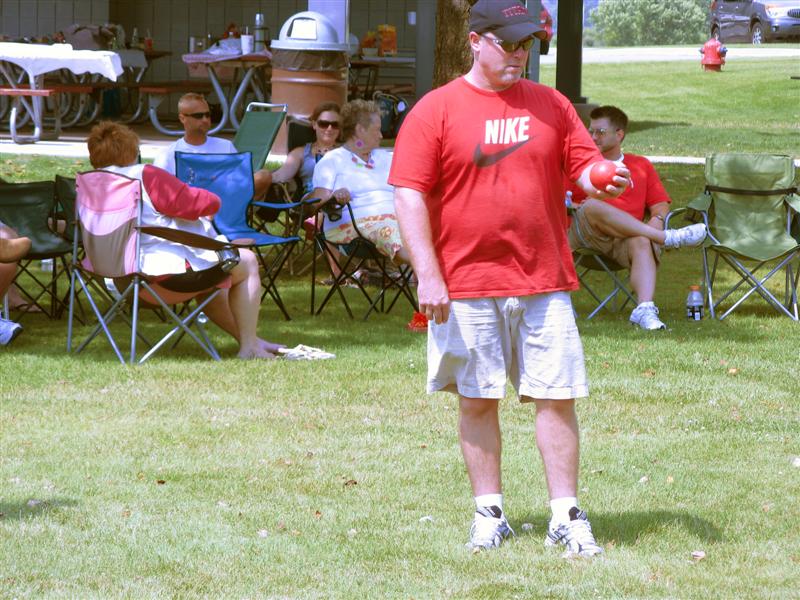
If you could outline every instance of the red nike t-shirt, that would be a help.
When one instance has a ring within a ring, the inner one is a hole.
[[[564,176],[574,182],[588,165],[603,159],[569,101],[554,89],[523,79],[502,93],[480,90],[461,77],[425,95],[407,116],[397,138],[389,181],[394,186],[412,188],[425,194],[435,248],[451,298],[514,296],[578,289],[578,282],[565,232],[567,223],[564,201]]]
[[[624,154],[621,160],[631,173],[631,184],[618,198],[608,198],[606,202],[628,213],[638,220],[642,220],[645,216],[645,211],[652,206],[663,202],[670,203],[671,200],[651,162],[645,157],[633,154]],[[573,203],[578,204],[586,198],[585,192],[572,183],[566,187],[572,191]]]

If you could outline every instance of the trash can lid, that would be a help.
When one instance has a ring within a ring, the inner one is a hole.
[[[300,50],[315,50],[347,52],[349,45],[345,43],[340,43],[338,34],[335,27],[325,15],[312,11],[304,11],[290,17],[281,28],[278,40],[272,40],[271,49]]]

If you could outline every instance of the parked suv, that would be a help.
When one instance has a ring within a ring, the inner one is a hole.
[[[710,4],[711,18],[711,35],[727,43],[739,41],[751,42],[755,44],[783,39],[800,38],[800,0],[771,0],[767,1],[747,0],[715,0]]]

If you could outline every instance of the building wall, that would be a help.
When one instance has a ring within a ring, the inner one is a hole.
[[[283,23],[292,15],[307,9],[307,0],[229,0],[222,2],[211,0],[172,0],[168,2],[156,0],[109,0],[111,20],[123,25],[128,33],[136,25],[141,36],[149,29],[154,40],[154,47],[171,51],[173,56],[155,62],[152,69],[151,79],[182,79],[186,77],[186,70],[180,56],[187,51],[189,36],[204,38],[210,33],[215,39],[223,34],[229,23],[236,23],[241,29],[246,25],[253,27],[256,13],[262,12],[271,37],[277,38]],[[416,0],[350,0],[350,31],[360,38],[369,29],[376,29],[378,24],[389,23],[396,24],[398,31],[398,47],[407,52],[413,53],[415,42],[415,28],[407,25],[407,12],[416,8]]]
[[[108,22],[121,24],[129,38],[134,26],[142,38],[149,32],[154,41],[154,49],[170,51],[171,55],[155,60],[145,77],[145,81],[186,80],[189,74],[180,56],[188,51],[188,40],[191,35],[204,40],[209,33],[215,38],[221,37],[229,23],[236,23],[242,30],[245,25],[253,27],[256,13],[262,12],[271,38],[277,38],[283,23],[292,15],[307,10],[308,0],[0,0],[0,21],[3,34],[11,38],[48,36],[74,23],[100,25]],[[350,0],[350,31],[360,39],[369,30],[376,30],[378,25],[388,23],[396,26],[399,53],[414,55],[417,27],[408,25],[408,12],[416,10],[417,0]],[[413,69],[381,69],[381,83],[412,83],[414,79]]]
[[[73,23],[100,24],[109,21],[109,0],[0,0],[0,33],[12,39],[28,37],[32,38],[36,37],[49,36]]]
[[[0,0],[0,21],[3,34],[11,38],[48,36],[74,23],[87,24],[120,23],[129,36],[135,26],[142,38],[149,29],[156,49],[172,51],[172,56],[154,61],[148,80],[186,79],[187,74],[180,57],[187,49],[189,36],[205,37],[209,32],[214,37],[220,37],[230,22],[253,28],[255,13],[263,12],[271,36],[277,38],[282,24],[292,15],[307,9],[308,0],[25,0]],[[361,38],[367,30],[375,30],[379,24],[390,23],[397,27],[399,51],[413,54],[415,43],[415,27],[407,25],[407,12],[415,10],[417,0],[350,0],[350,31]]]

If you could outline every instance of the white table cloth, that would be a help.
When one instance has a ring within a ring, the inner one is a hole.
[[[85,73],[98,74],[115,81],[123,72],[122,60],[118,54],[108,51],[76,50],[69,44],[57,44],[51,45],[2,42],[0,46],[0,84],[15,88],[25,84],[32,90],[41,89],[45,73],[66,69],[77,75]],[[18,143],[35,142],[41,140],[43,129],[43,113],[44,103],[41,95],[30,97],[15,97],[9,116],[9,125],[14,141]],[[33,121],[34,129],[33,135],[28,136],[17,135],[16,128],[17,114],[21,106]],[[50,137],[56,140],[60,134],[60,108],[56,105],[54,127]],[[27,82],[20,78],[9,65],[15,65],[27,75]],[[58,95],[54,100],[58,105]]]
[[[50,45],[3,42],[0,45],[0,61],[6,61],[15,64],[24,70],[30,78],[61,69],[67,69],[76,74],[89,73],[101,74],[111,80],[116,80],[123,71],[122,61],[117,53],[109,51],[76,50],[69,44],[58,44]]]

